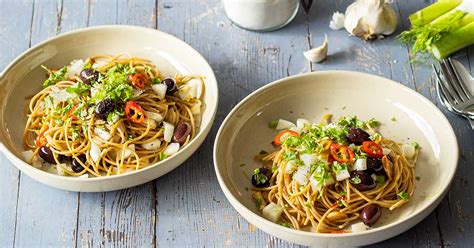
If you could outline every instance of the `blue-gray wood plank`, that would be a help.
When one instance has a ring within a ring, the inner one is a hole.
[[[48,246],[83,247],[127,246],[132,247],[225,247],[287,247],[293,245],[267,235],[249,224],[234,211],[221,192],[214,174],[212,162],[212,145],[218,127],[232,107],[252,91],[278,78],[314,70],[342,69],[362,71],[390,78],[416,90],[438,105],[434,91],[432,75],[429,66],[409,64],[408,47],[396,42],[394,36],[371,42],[364,42],[349,36],[343,31],[333,31],[327,28],[331,13],[337,10],[343,11],[350,1],[316,1],[309,15],[300,12],[295,20],[283,29],[269,33],[250,32],[236,27],[226,18],[221,1],[215,0],[139,0],[135,1],[117,0],[0,0],[0,69],[4,68],[12,59],[32,45],[60,33],[83,27],[108,24],[127,24],[157,28],[181,38],[202,53],[211,64],[220,83],[220,105],[214,128],[198,152],[180,167],[159,179],[141,186],[121,191],[102,193],[75,193],[56,190],[40,184],[23,175],[0,153],[0,247]],[[410,230],[396,237],[372,246],[377,247],[398,247],[404,245],[415,247],[474,247],[474,224],[472,190],[474,171],[468,167],[474,162],[474,137],[465,120],[443,110],[455,129],[461,150],[458,173],[446,198],[428,218]],[[331,56],[322,64],[309,64],[304,58],[301,52],[322,42],[325,33],[329,35]],[[410,27],[406,17],[414,11],[428,5],[433,1],[398,0],[394,4],[402,21],[397,32]],[[474,48],[469,48],[454,55],[474,71]]]

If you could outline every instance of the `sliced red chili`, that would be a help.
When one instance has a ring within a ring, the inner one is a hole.
[[[135,73],[137,74],[130,74],[127,79],[128,82],[136,88],[143,89],[147,84],[149,80],[147,75],[139,73]]]
[[[383,157],[383,151],[381,147],[376,143],[372,141],[364,141],[362,144],[362,150],[366,153],[371,157],[375,158],[379,158]]]
[[[141,124],[145,122],[145,115],[144,111],[139,104],[134,101],[128,101],[125,107],[125,116],[127,119],[128,120],[135,123]]]
[[[69,117],[71,117],[71,119],[75,121],[76,120],[78,120],[78,118],[74,113],[74,112],[77,108],[77,106],[73,106],[68,112]]]
[[[35,141],[36,148],[37,147],[41,147],[47,144],[47,141],[45,135],[44,137],[45,132],[49,129],[49,126],[43,126],[45,127],[41,129],[39,134]]]
[[[347,146],[341,145],[335,144],[337,143],[333,143],[330,145],[330,149],[331,155],[334,159],[335,160],[341,163],[346,163],[348,162],[353,163],[355,160],[355,155],[353,150]]]
[[[286,135],[293,136],[295,137],[298,137],[299,135],[297,132],[289,130],[283,130],[274,137],[273,144],[277,145],[281,145],[283,142],[282,138],[287,138],[282,136]]]

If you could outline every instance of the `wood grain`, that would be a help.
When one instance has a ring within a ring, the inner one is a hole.
[[[33,3],[26,1],[19,1],[15,4],[0,1],[0,47],[7,48],[2,50],[0,57],[0,68],[5,68],[7,64],[19,54],[29,47],[31,24],[33,8]],[[2,153],[0,153],[0,168],[2,172],[0,175],[0,213],[2,217],[0,219],[0,246],[13,246],[15,243],[15,233],[17,221],[18,207],[18,196],[21,176],[19,171],[13,166],[10,163]],[[8,14],[22,12],[26,13],[26,17],[20,20],[16,20],[15,16]],[[15,21],[16,25],[9,25]],[[15,32],[18,30],[22,30],[22,32]]]
[[[256,89],[272,81],[289,75],[318,70],[354,70],[384,76],[416,90],[439,106],[435,94],[431,70],[427,64],[409,64],[409,46],[397,43],[394,36],[371,42],[365,42],[350,36],[344,31],[333,31],[328,28],[331,13],[337,10],[343,11],[351,0],[316,1],[309,15],[300,12],[295,20],[283,29],[267,33],[251,32],[238,28],[227,19],[220,0],[139,0],[135,1],[119,0],[0,0],[0,47],[4,48],[0,56],[0,68],[4,68],[13,58],[30,46],[55,35],[82,27],[111,24],[126,24],[156,28],[179,37],[199,51],[209,62],[213,68],[220,86],[220,104],[215,124],[211,132],[197,153],[176,170],[148,184],[120,191],[103,193],[74,193],[56,190],[40,184],[21,174],[0,154],[0,196],[0,247],[23,246],[108,247],[280,247],[296,246],[267,235],[246,222],[229,204],[221,191],[214,174],[212,158],[212,146],[218,127],[228,112],[243,98]],[[474,160],[474,137],[465,120],[446,111],[440,107],[453,125],[460,145],[460,156],[458,172],[449,193],[440,205],[429,217],[407,232],[371,247],[398,247],[402,246],[421,247],[472,247],[474,227],[472,188],[474,173],[470,166]],[[398,0],[394,4],[401,21],[397,33],[409,27],[407,18],[410,13],[427,5],[433,1]],[[321,64],[310,64],[304,58],[302,52],[321,43],[328,34],[330,45],[328,59]],[[454,56],[474,71],[474,47],[459,52]]]

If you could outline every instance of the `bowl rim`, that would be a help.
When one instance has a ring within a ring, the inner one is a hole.
[[[215,82],[213,85],[217,93],[213,101],[208,103],[206,101],[206,107],[212,107],[212,112],[209,121],[205,126],[201,125],[200,130],[197,134],[183,149],[166,159],[140,169],[121,174],[102,177],[95,177],[83,178],[57,175],[35,168],[20,158],[13,152],[0,140],[0,151],[4,153],[11,160],[13,159],[12,163],[23,163],[23,167],[48,178],[61,180],[86,182],[95,181],[104,181],[115,180],[122,177],[126,177],[143,173],[163,164],[171,161],[181,154],[188,150],[192,149],[199,138],[204,135],[203,140],[206,138],[214,123],[217,112],[219,100],[219,91],[217,79],[213,70],[209,63],[198,51],[188,44],[175,36],[159,30],[157,29],[139,26],[129,25],[99,25],[90,27],[80,28],[51,37],[29,48],[16,57],[6,66],[4,70],[0,72],[0,89],[2,84],[1,82],[6,74],[10,71],[12,67],[22,60],[34,51],[57,40],[83,33],[100,30],[130,30],[142,32],[150,32],[165,36],[173,40],[178,44],[194,51],[196,56],[206,62],[203,65],[206,69],[210,71],[209,80]],[[2,116],[4,110],[0,109]],[[184,160],[186,161],[192,155],[192,154]],[[179,167],[182,163],[172,169]]]
[[[303,73],[279,79],[272,82],[259,88],[244,98],[231,110],[222,123],[216,135],[213,150],[213,157],[214,167],[219,184],[229,202],[238,212],[242,211],[251,218],[277,229],[279,231],[287,232],[287,234],[302,235],[309,238],[326,238],[362,236],[384,231],[392,228],[422,214],[434,204],[438,205],[449,189],[457,170],[459,155],[459,148],[457,138],[451,125],[440,109],[425,97],[416,91],[404,85],[393,80],[376,75],[356,71],[340,70],[326,70],[324,71],[318,71]],[[266,219],[250,210],[236,198],[226,185],[221,174],[217,156],[218,144],[221,144],[222,134],[230,121],[237,111],[240,110],[241,106],[250,101],[258,94],[268,89],[275,87],[280,84],[292,80],[305,77],[309,77],[321,75],[329,75],[332,74],[351,74],[357,76],[361,76],[370,77],[374,80],[382,81],[386,84],[398,87],[402,90],[406,91],[422,101],[433,110],[435,114],[441,117],[443,124],[449,126],[447,135],[452,138],[455,144],[454,148],[453,163],[447,166],[454,168],[448,176],[448,180],[441,190],[437,191],[434,197],[430,197],[428,204],[424,207],[413,212],[406,217],[389,224],[362,232],[358,233],[316,233],[287,228]],[[241,214],[246,220],[250,222],[247,218]]]

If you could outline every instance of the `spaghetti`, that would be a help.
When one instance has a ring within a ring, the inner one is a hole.
[[[396,142],[381,136],[375,129],[380,124],[373,119],[364,123],[355,117],[344,117],[335,123],[314,124],[300,118],[296,124],[283,120],[274,121],[271,126],[283,129],[274,139],[273,144],[282,148],[272,153],[263,152],[255,157],[263,163],[263,167],[255,170],[251,181],[255,187],[252,195],[263,216],[272,221],[294,229],[325,233],[359,232],[366,229],[377,221],[381,214],[381,208],[392,210],[406,204],[414,193],[415,185],[414,169],[420,148],[416,143],[400,145]]]
[[[172,78],[166,77],[149,60],[123,55],[112,56],[106,55],[99,55],[82,60],[76,60],[58,70],[46,69],[50,75],[43,85],[43,89],[31,98],[28,107],[28,117],[23,137],[24,145],[27,150],[23,153],[26,160],[36,167],[62,175],[75,176],[106,176],[119,174],[147,167],[174,154],[182,147],[187,145],[195,136],[199,126],[203,104],[200,99],[204,86],[203,77],[192,75],[188,76],[176,75]]]

